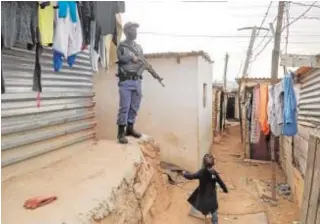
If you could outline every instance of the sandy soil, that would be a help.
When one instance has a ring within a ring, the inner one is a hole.
[[[248,223],[248,219],[245,219],[246,214],[254,214],[264,212],[266,213],[270,224],[290,224],[294,221],[299,220],[299,209],[296,204],[280,197],[277,206],[272,206],[261,201],[257,192],[256,186],[252,180],[256,180],[269,181],[271,177],[271,166],[268,164],[252,164],[244,163],[242,158],[243,148],[240,141],[239,133],[239,127],[230,127],[228,135],[224,137],[219,144],[214,144],[212,148],[213,153],[216,158],[216,168],[225,182],[229,186],[230,194],[219,193],[219,215],[220,223]],[[157,214],[153,222],[155,224],[161,224],[165,223],[172,224],[176,224],[180,223],[187,224],[205,223],[203,220],[188,216],[190,207],[186,200],[190,194],[194,190],[197,185],[197,181],[191,181],[183,184],[175,185],[171,185],[169,190],[170,192],[171,204],[165,212]],[[283,183],[285,180],[282,172],[278,167],[277,174],[277,181]]]

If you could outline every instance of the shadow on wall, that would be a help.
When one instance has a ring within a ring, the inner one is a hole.
[[[98,73],[93,73],[93,78],[95,97],[96,106],[97,132],[97,139],[107,139],[116,140],[117,127],[116,123],[119,97],[117,93],[118,93],[117,78],[115,75],[116,74],[114,69],[110,69],[108,72],[101,68]]]

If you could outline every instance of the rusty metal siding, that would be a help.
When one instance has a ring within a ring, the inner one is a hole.
[[[11,49],[2,51],[2,65],[6,91],[1,97],[1,150],[2,154],[1,165],[5,166],[31,158],[57,149],[88,140],[93,139],[95,135],[95,114],[94,110],[92,72],[89,55],[87,51],[77,56],[75,65],[70,69],[65,60],[63,66],[60,72],[54,72],[52,64],[52,53],[49,49],[45,49],[40,57],[42,70],[42,90],[40,101],[40,108],[37,107],[36,99],[37,93],[32,91],[35,53],[18,47]]]
[[[320,127],[320,69],[317,69],[312,72],[301,79],[300,91],[299,106],[298,116],[299,124],[311,127]]]

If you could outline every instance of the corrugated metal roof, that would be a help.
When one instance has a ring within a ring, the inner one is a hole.
[[[223,88],[223,84],[221,83],[213,83],[212,86],[214,88]]]
[[[201,56],[207,61],[210,63],[214,63],[214,62],[206,52],[202,51],[192,51],[190,52],[161,52],[149,53],[145,54],[145,57],[148,58],[162,58],[179,57],[184,57],[197,56]]]
[[[271,83],[271,78],[260,78],[248,77],[246,78],[236,78],[236,82],[239,84],[240,81],[246,81],[244,82],[251,81],[258,81],[256,82],[263,81],[270,81]],[[278,81],[282,80],[280,79],[282,78],[278,78]]]

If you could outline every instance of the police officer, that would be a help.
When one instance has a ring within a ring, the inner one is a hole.
[[[117,136],[119,143],[126,144],[128,143],[126,136],[132,136],[136,138],[140,138],[141,134],[134,129],[134,125],[140,106],[142,94],[141,93],[141,86],[142,74],[145,69],[145,67],[136,55],[132,52],[125,46],[129,46],[139,53],[139,55],[143,55],[143,52],[141,46],[135,42],[137,35],[137,28],[140,26],[136,23],[129,22],[124,25],[124,33],[126,38],[123,42],[119,43],[117,51],[118,61],[118,74],[119,80],[118,84],[119,90],[119,108],[117,121],[118,129],[118,136]]]

